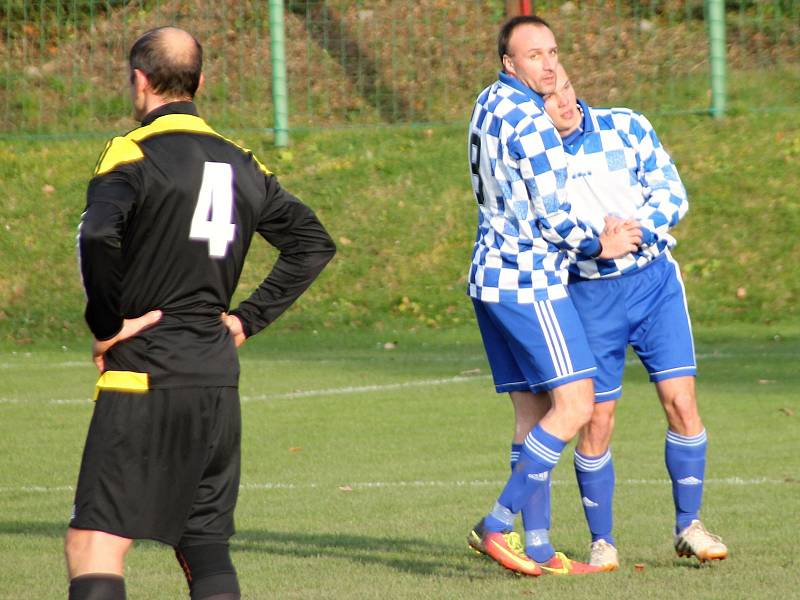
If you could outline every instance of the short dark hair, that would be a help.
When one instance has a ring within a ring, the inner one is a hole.
[[[504,55],[508,54],[508,44],[514,29],[521,25],[528,24],[543,26],[553,30],[548,23],[543,19],[534,15],[520,15],[511,18],[503,24],[498,35],[498,52],[500,61],[502,65]]]
[[[138,38],[130,50],[129,63],[131,71],[138,69],[146,75],[154,91],[161,96],[170,97],[188,97],[193,98],[199,86],[203,59],[202,45],[192,36],[195,45],[189,52],[177,53],[167,45],[163,33],[169,27],[160,27],[148,31]]]

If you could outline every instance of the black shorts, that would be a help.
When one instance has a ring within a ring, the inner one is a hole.
[[[237,387],[152,389],[144,393],[102,391],[98,397],[89,429],[81,465],[70,527],[102,531],[131,539],[153,539],[173,546],[226,541],[234,534],[233,516],[238,494],[240,470],[241,415]]]

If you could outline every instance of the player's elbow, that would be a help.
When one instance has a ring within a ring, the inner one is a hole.
[[[82,252],[97,248],[105,247],[120,248],[120,240],[115,227],[105,222],[88,219],[84,219],[81,223],[78,230],[78,241]]]

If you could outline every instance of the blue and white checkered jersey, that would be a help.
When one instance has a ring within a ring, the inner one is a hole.
[[[487,302],[525,303],[566,298],[567,251],[590,255],[599,251],[600,243],[591,227],[575,219],[566,194],[567,163],[561,139],[544,109],[543,98],[511,75],[501,73],[498,80],[478,95],[471,119],[468,146],[474,195],[478,203],[478,227],[468,279],[468,292],[471,297]]]
[[[605,109],[590,107],[578,100],[584,117],[580,128],[564,140],[568,166],[567,193],[576,215],[599,233],[604,227],[604,216],[609,215],[638,219],[642,230],[642,240],[639,250],[617,259],[592,259],[584,253],[570,253],[570,273],[589,279],[613,277],[639,269],[676,244],[676,240],[668,233],[688,211],[687,194],[671,158],[661,144],[650,122],[642,115],[626,108]]]

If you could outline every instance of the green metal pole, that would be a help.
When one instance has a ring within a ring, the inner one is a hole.
[[[725,0],[706,0],[709,37],[712,101],[711,112],[714,117],[719,118],[724,116],[726,108],[726,77]]]
[[[275,144],[278,147],[287,147],[289,142],[288,127],[288,101],[285,46],[283,0],[269,0],[269,19],[271,43],[272,80],[273,92]]]

